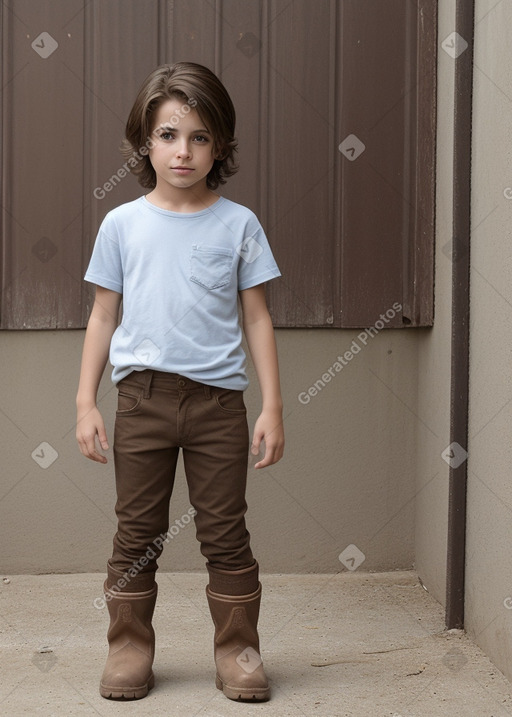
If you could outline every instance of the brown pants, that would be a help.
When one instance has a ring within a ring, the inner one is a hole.
[[[194,519],[202,553],[212,567],[236,570],[248,567],[255,563],[250,546],[250,537],[245,524],[246,503],[245,498],[249,440],[243,392],[208,386],[175,374],[146,370],[134,372],[118,383],[119,394],[114,437],[114,454],[117,494],[116,512],[118,520],[118,530],[114,538],[114,549],[110,564],[123,573],[136,565],[140,575],[155,572],[163,544],[162,538],[169,529],[169,504],[173,488],[179,449],[182,448],[190,501],[196,512]]]

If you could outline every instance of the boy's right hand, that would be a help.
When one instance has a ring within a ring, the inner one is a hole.
[[[109,447],[103,419],[98,409],[95,405],[94,407],[87,410],[79,410],[77,416],[77,422],[76,437],[79,445],[80,451],[84,456],[92,460],[103,464],[107,463],[107,458],[100,453],[96,441],[96,436],[102,449],[107,451]]]

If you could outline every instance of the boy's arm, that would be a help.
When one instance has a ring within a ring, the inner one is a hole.
[[[122,295],[97,285],[95,301],[87,327],[84,343],[79,386],[76,400],[77,408],[77,422],[76,437],[78,441],[81,453],[85,456],[97,462],[106,463],[107,459],[97,451],[96,441],[97,435],[102,449],[107,450],[108,444],[103,420],[96,404],[97,391],[108,359],[111,338],[118,324],[118,318],[119,308]]]
[[[262,395],[262,411],[255,425],[251,450],[253,456],[258,454],[261,442],[265,440],[265,457],[256,464],[254,468],[261,468],[274,464],[282,457],[284,449],[284,435],[282,413],[283,406],[280,388],[277,352],[274,332],[266,302],[264,285],[262,284],[239,292],[243,314],[243,327],[249,349],[256,371]]]

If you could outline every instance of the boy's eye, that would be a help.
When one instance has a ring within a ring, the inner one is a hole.
[[[171,131],[163,131],[159,133],[159,138],[164,141],[169,141],[174,139],[174,133]],[[208,138],[202,135],[197,135],[192,138],[195,143],[208,143]]]

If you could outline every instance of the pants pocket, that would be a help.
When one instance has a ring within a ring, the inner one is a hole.
[[[131,385],[122,381],[118,385],[118,399],[116,415],[120,416],[123,415],[135,413],[140,406],[142,400],[143,392],[142,387]]]
[[[243,391],[240,391],[228,389],[215,389],[214,396],[217,406],[222,412],[230,414],[246,414],[246,409],[243,396]]]

